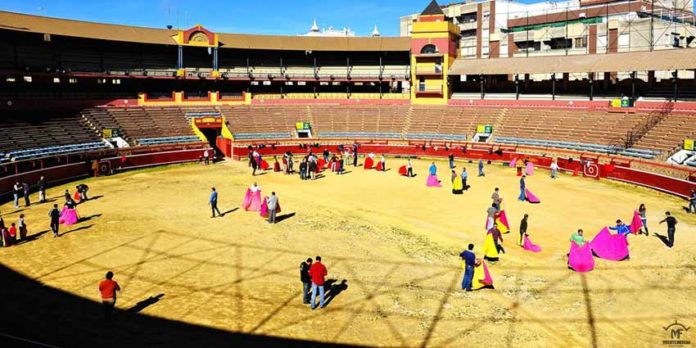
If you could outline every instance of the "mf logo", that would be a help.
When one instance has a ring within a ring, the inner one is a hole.
[[[676,347],[687,346],[691,345],[691,341],[687,339],[687,333],[690,328],[682,324],[675,320],[674,322],[663,328],[668,336],[668,339],[662,341],[664,345],[668,345],[672,347]]]

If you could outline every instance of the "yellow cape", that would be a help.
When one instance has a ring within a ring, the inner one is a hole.
[[[483,250],[484,258],[491,261],[497,261],[499,258],[499,254],[495,245],[492,234],[488,233],[489,234],[486,234],[485,240],[483,246]]]

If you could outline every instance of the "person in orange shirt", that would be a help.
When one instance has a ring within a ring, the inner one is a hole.
[[[113,276],[113,272],[109,271],[106,274],[106,279],[102,280],[99,285],[99,290],[101,294],[102,301],[105,321],[110,322],[113,310],[115,304],[117,291],[121,290],[117,282],[112,280]]]
[[[9,239],[9,245],[12,245],[16,243],[17,229],[15,223],[12,223],[10,228],[8,229]]]

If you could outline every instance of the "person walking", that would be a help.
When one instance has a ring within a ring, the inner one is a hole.
[[[526,176],[524,175],[523,174],[520,180],[520,194],[518,198],[518,200],[523,202],[526,200],[526,196],[525,191],[526,185],[525,180]]]
[[[358,161],[358,148],[357,144],[354,144],[353,147],[353,163],[354,167],[357,167]]]
[[[552,179],[556,179],[557,177],[557,173],[559,168],[557,162],[553,160],[550,166],[551,172],[551,177]]]
[[[303,304],[310,304],[311,294],[312,279],[309,273],[309,271],[312,265],[312,258],[308,258],[308,259],[300,264],[300,279],[303,285],[302,296],[303,300]]]
[[[454,161],[454,154],[450,153],[448,156],[449,164],[450,169],[454,169],[455,168]]]
[[[25,182],[23,183],[22,184],[23,192],[25,204],[25,207],[29,207],[30,205],[30,186],[28,185],[29,184]]]
[[[256,157],[252,157],[250,161],[250,162],[252,169],[252,176],[255,176],[257,168],[260,166],[260,163],[261,162],[257,163]]]
[[[519,229],[520,235],[519,244],[523,246],[524,236],[526,234],[528,226],[528,214],[524,214],[524,216],[520,223],[520,227]]]
[[[484,170],[484,166],[483,161],[481,158],[478,163],[478,176],[481,177],[485,176]]]
[[[220,213],[220,212],[217,206],[218,200],[218,194],[215,187],[211,187],[211,192],[212,190],[209,201],[209,205],[211,206],[212,214],[211,218],[214,218],[217,211],[218,216],[222,217],[224,215]]]
[[[496,248],[499,253],[505,253],[505,251],[502,245],[500,244],[504,242],[500,231],[496,225],[494,224],[492,228],[489,231],[492,235]]]
[[[689,203],[689,211],[694,213],[695,215],[696,213],[696,189],[693,189],[692,192]]]
[[[275,224],[277,207],[278,205],[278,198],[275,193],[276,192],[272,192],[271,195],[267,199],[268,219],[268,223],[273,224]]]
[[[104,314],[104,320],[107,322],[111,322],[113,309],[114,309],[117,296],[117,291],[121,291],[119,284],[113,280],[113,275],[114,275],[112,271],[108,271],[106,274],[105,279],[99,283],[99,290],[101,295],[103,312]]]
[[[326,267],[322,264],[320,256],[316,256],[315,261],[311,266],[309,270],[309,274],[311,278],[312,282],[311,309],[316,309],[316,299],[317,293],[319,293],[320,299],[319,307],[323,308],[325,304],[325,294],[324,290],[325,278],[328,273]]]
[[[468,292],[472,291],[472,282],[474,271],[476,259],[475,255],[473,251],[474,247],[474,244],[469,244],[467,250],[463,251],[459,256],[461,257],[463,263],[464,269],[464,274],[462,282],[462,289]]]
[[[649,234],[647,223],[646,209],[645,204],[641,203],[638,209],[638,213],[641,220],[643,226],[639,232],[639,233],[643,233],[643,229],[645,234],[647,237]]]
[[[382,171],[385,172],[386,170],[386,162],[384,154],[382,154],[381,157],[380,161],[381,163]]]
[[[488,230],[492,228],[495,224],[495,215],[498,211],[498,206],[496,203],[492,203],[491,207],[488,208],[486,212],[487,212],[487,219],[486,230]]]
[[[45,203],[46,201],[46,194],[45,196],[46,189],[46,183],[44,177],[45,176],[41,176],[37,184],[39,192],[39,202],[41,203]]]
[[[15,208],[19,208],[19,197],[22,191],[22,188],[19,182],[16,182],[13,187],[13,191],[14,205]]]
[[[665,213],[665,219],[661,220],[659,223],[661,224],[666,222],[667,224],[668,243],[668,247],[671,248],[674,246],[674,236],[676,228],[676,226],[678,223],[677,219],[673,217],[669,211],[668,211],[666,212]]]
[[[494,190],[494,192],[491,197],[492,200],[496,207],[497,208],[501,207],[500,206],[501,201],[502,201],[499,194],[499,189],[497,186]]]
[[[50,227],[53,233],[54,237],[59,237],[59,228],[60,212],[58,209],[58,205],[54,203],[52,211],[51,209],[48,214],[50,218]]]

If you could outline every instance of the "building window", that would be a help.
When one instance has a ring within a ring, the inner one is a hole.
[[[424,46],[423,46],[420,53],[423,54],[431,54],[438,53],[438,50],[436,46],[432,44],[428,44]]]
[[[588,41],[587,36],[582,36],[584,37],[580,37],[573,39],[575,40],[574,47],[577,48],[586,48],[588,44]]]

